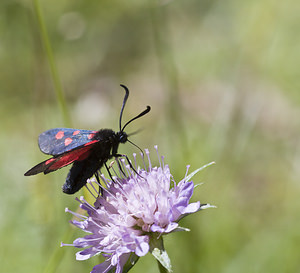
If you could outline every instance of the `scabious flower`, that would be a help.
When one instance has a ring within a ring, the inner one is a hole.
[[[148,160],[147,168],[143,156],[144,168],[137,167],[135,154],[134,153],[135,171],[130,165],[126,165],[124,159],[118,160],[119,174],[111,180],[101,175],[103,185],[99,185],[103,191],[101,196],[91,183],[96,181],[92,179],[87,182],[96,194],[96,201],[92,206],[82,197],[78,200],[82,209],[86,211],[88,216],[84,216],[67,210],[82,220],[72,220],[71,223],[89,234],[85,237],[76,239],[71,246],[85,249],[76,253],[76,260],[84,260],[101,253],[107,260],[93,268],[92,273],[102,273],[114,271],[118,273],[127,272],[140,257],[145,255],[150,251],[168,271],[172,270],[161,246],[157,242],[166,234],[179,230],[188,230],[179,227],[178,221],[185,216],[211,206],[207,204],[203,205],[199,202],[189,203],[195,186],[187,175],[188,167],[184,178],[176,184],[171,175],[168,165],[165,165],[163,157],[160,158],[156,146],[155,148],[159,157],[160,167],[152,167],[148,149],[145,150]],[[160,252],[155,251],[158,247]]]

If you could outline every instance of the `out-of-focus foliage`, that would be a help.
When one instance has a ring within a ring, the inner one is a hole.
[[[217,163],[194,177],[194,181],[206,183],[197,188],[193,199],[218,205],[217,209],[205,211],[184,220],[181,224],[191,229],[190,233],[177,233],[165,238],[165,243],[175,272],[235,273],[272,272],[300,272],[300,228],[300,142],[300,83],[299,66],[300,60],[299,5],[296,0],[279,1],[271,0],[225,1],[205,0],[167,1],[102,1],[41,1],[42,10],[65,95],[73,127],[87,129],[118,128],[118,117],[123,95],[120,83],[126,84],[131,92],[124,116],[124,121],[141,111],[147,105],[153,106],[150,114],[132,124],[127,132],[144,129],[130,139],[143,148],[158,144],[178,182],[184,175],[185,165],[190,164],[193,170],[213,160]],[[74,238],[68,223],[70,216],[63,213],[66,206],[76,211],[75,197],[64,195],[61,190],[68,168],[52,174],[24,178],[23,172],[46,157],[39,152],[36,140],[39,133],[49,128],[66,126],[56,98],[33,4],[28,0],[0,0],[0,116],[1,120],[0,143],[1,154],[0,257],[0,272],[87,272],[100,261],[96,258],[83,262],[75,261],[75,248],[59,248],[60,241],[69,242]],[[138,261],[132,272],[157,272],[156,263],[150,255]],[[128,144],[121,147],[120,152],[129,154],[138,150]]]

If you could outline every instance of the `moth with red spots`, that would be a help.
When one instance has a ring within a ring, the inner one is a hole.
[[[118,147],[120,143],[130,142],[128,136],[124,130],[126,126],[136,119],[148,113],[151,108],[149,106],[141,113],[127,122],[122,128],[121,124],[122,116],[125,105],[129,95],[129,90],[125,85],[120,85],[125,89],[125,94],[120,114],[119,123],[120,132],[115,132],[110,129],[102,129],[98,131],[72,129],[68,128],[57,128],[48,130],[40,134],[38,141],[40,150],[46,154],[52,155],[53,157],[42,162],[35,166],[25,173],[25,176],[35,175],[42,172],[46,174],[57,170],[73,163],[62,189],[65,194],[73,194],[83,187],[86,183],[87,179],[98,173],[101,168],[110,158],[123,156],[118,153]]]

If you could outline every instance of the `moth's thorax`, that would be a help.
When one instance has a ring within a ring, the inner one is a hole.
[[[109,141],[110,142],[114,141],[115,138],[116,140],[116,134],[113,130],[109,129],[100,129],[100,130],[96,132],[93,138],[93,140],[105,141]]]
[[[113,130],[109,129],[102,129],[98,131],[94,134],[93,140],[96,140],[108,142],[112,144],[112,145],[121,143],[125,143],[127,140],[127,135],[124,131],[114,132]]]
[[[93,136],[93,140],[99,140],[98,149],[101,149],[110,158],[116,154],[117,154],[119,144],[121,143],[125,143],[127,140],[127,135],[124,133],[120,134],[118,131],[117,133],[110,129],[102,129],[98,131],[97,131],[94,137]],[[124,142],[124,138],[125,136],[126,140]]]

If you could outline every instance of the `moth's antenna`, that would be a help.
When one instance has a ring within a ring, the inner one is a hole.
[[[125,89],[125,95],[124,97],[122,106],[120,114],[119,123],[119,127],[120,131],[122,131],[121,126],[121,122],[124,108],[127,100],[129,96],[129,91],[127,87],[125,85],[121,84],[119,85]]]
[[[136,119],[143,116],[144,115],[148,113],[151,109],[151,107],[149,106],[142,112],[138,115],[127,122],[122,129],[121,123],[123,112],[126,102],[129,96],[129,91],[127,87],[125,85],[121,84],[119,85],[125,89],[125,96],[123,102],[123,103],[120,114],[119,125],[120,132],[124,131],[125,127],[130,123]]]
[[[124,131],[125,127],[129,124],[136,119],[141,117],[148,113],[151,109],[150,105],[149,107],[148,105],[145,110],[135,117],[130,120],[125,124],[121,130],[122,131]]]

